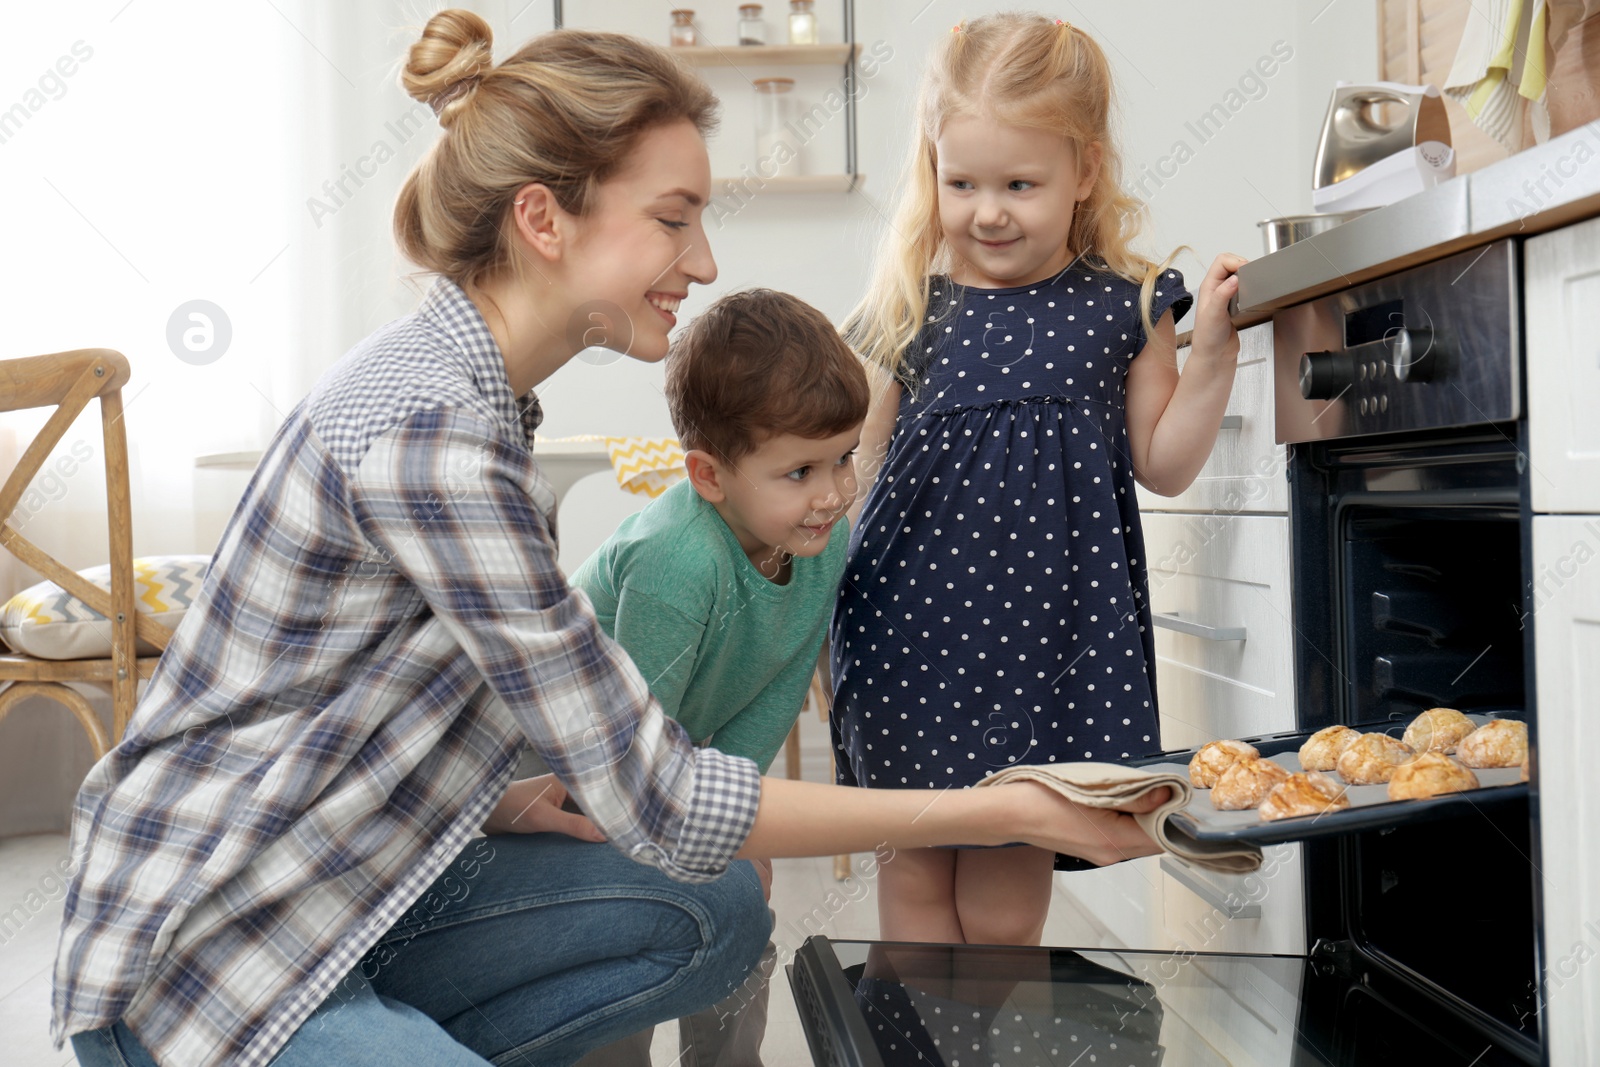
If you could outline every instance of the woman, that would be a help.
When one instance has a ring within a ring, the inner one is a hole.
[[[85,1064],[567,1063],[611,1039],[716,1002],[744,977],[771,931],[749,858],[1020,840],[1106,862],[1155,851],[1128,815],[1079,809],[1040,787],[1011,786],[928,799],[926,792],[867,792],[759,777],[751,763],[692,747],[556,569],[552,496],[530,453],[540,410],[530,391],[599,335],[643,360],[661,359],[679,300],[717,274],[701,222],[711,183],[703,136],[714,124],[713,96],[663,51],[626,36],[559,30],[493,67],[488,26],[468,12],[436,14],[411,52],[402,82],[436,110],[447,133],[406,182],[395,211],[398,240],[407,257],[440,277],[418,311],[376,332],[331,369],[279,430],[220,545],[202,593],[165,654],[121,745],[89,773],[74,810],[73,849],[79,868],[68,895],[55,975],[54,1028]],[[555,777],[509,782],[524,742],[538,750]],[[589,819],[561,811],[568,789]]]

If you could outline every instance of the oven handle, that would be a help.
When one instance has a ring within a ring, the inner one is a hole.
[[[1205,902],[1231,919],[1260,919],[1261,908],[1259,903],[1239,900],[1236,896],[1225,895],[1216,887],[1193,873],[1185,863],[1168,856],[1162,856],[1159,862],[1160,870],[1201,898]]]
[[[1181,618],[1176,612],[1171,613],[1152,613],[1152,621],[1156,626],[1208,640],[1222,642],[1246,640],[1247,634],[1246,628],[1242,626],[1230,627],[1216,627]]]

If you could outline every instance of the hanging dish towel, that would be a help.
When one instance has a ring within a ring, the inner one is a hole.
[[[674,483],[686,476],[685,455],[679,439],[672,437],[629,437],[586,434],[557,438],[536,437],[537,444],[604,443],[619,487],[628,492],[657,498]]]
[[[1545,57],[1547,22],[1551,14],[1547,0],[1478,0],[1468,12],[1460,45],[1443,90],[1462,104],[1471,120],[1510,152],[1521,150],[1521,127],[1524,102],[1542,101],[1546,85]],[[1536,124],[1543,105],[1535,110]],[[1571,14],[1563,12],[1563,21]]]
[[[1193,795],[1192,785],[1182,773],[1150,771],[1115,764],[1089,762],[1011,766],[976,783],[981,787],[1020,781],[1036,781],[1087,807],[1119,808],[1161,787],[1171,789],[1171,799],[1152,811],[1133,816],[1145,832],[1168,854],[1193,865],[1221,873],[1240,874],[1257,871],[1263,859],[1258,845],[1197,841],[1168,824],[1169,816],[1187,806]]]

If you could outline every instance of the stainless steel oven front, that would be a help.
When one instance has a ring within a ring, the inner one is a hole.
[[[1537,745],[1528,596],[1531,552],[1527,427],[1522,400],[1519,246],[1507,239],[1341,291],[1274,315],[1276,437],[1289,445],[1292,615],[1296,633],[1296,719],[1302,731],[1339,723],[1382,729],[1438,705],[1526,720]],[[1486,790],[1464,815],[1413,823],[1399,804],[1391,826],[1305,844],[1307,926],[1314,961],[1352,978],[1379,973],[1390,987],[1439,1008],[1485,1044],[1485,1062],[1540,1062],[1539,1015],[1529,1010],[1539,971],[1537,829],[1528,791],[1509,796]]]

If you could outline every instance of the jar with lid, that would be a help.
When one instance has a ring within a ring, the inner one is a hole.
[[[798,175],[802,172],[801,145],[792,122],[792,93],[795,83],[794,79],[785,77],[756,78],[753,83],[756,93],[756,173],[764,178]]]
[[[678,47],[696,46],[700,43],[697,31],[693,23],[694,9],[675,9],[670,12],[673,21],[669,31],[669,41],[671,46]]]
[[[762,5],[751,3],[739,5],[738,39],[739,45],[766,45],[766,27],[762,17]]]
[[[790,45],[814,45],[818,43],[816,16],[813,11],[814,0],[790,0],[790,12],[788,18],[788,40]]]

